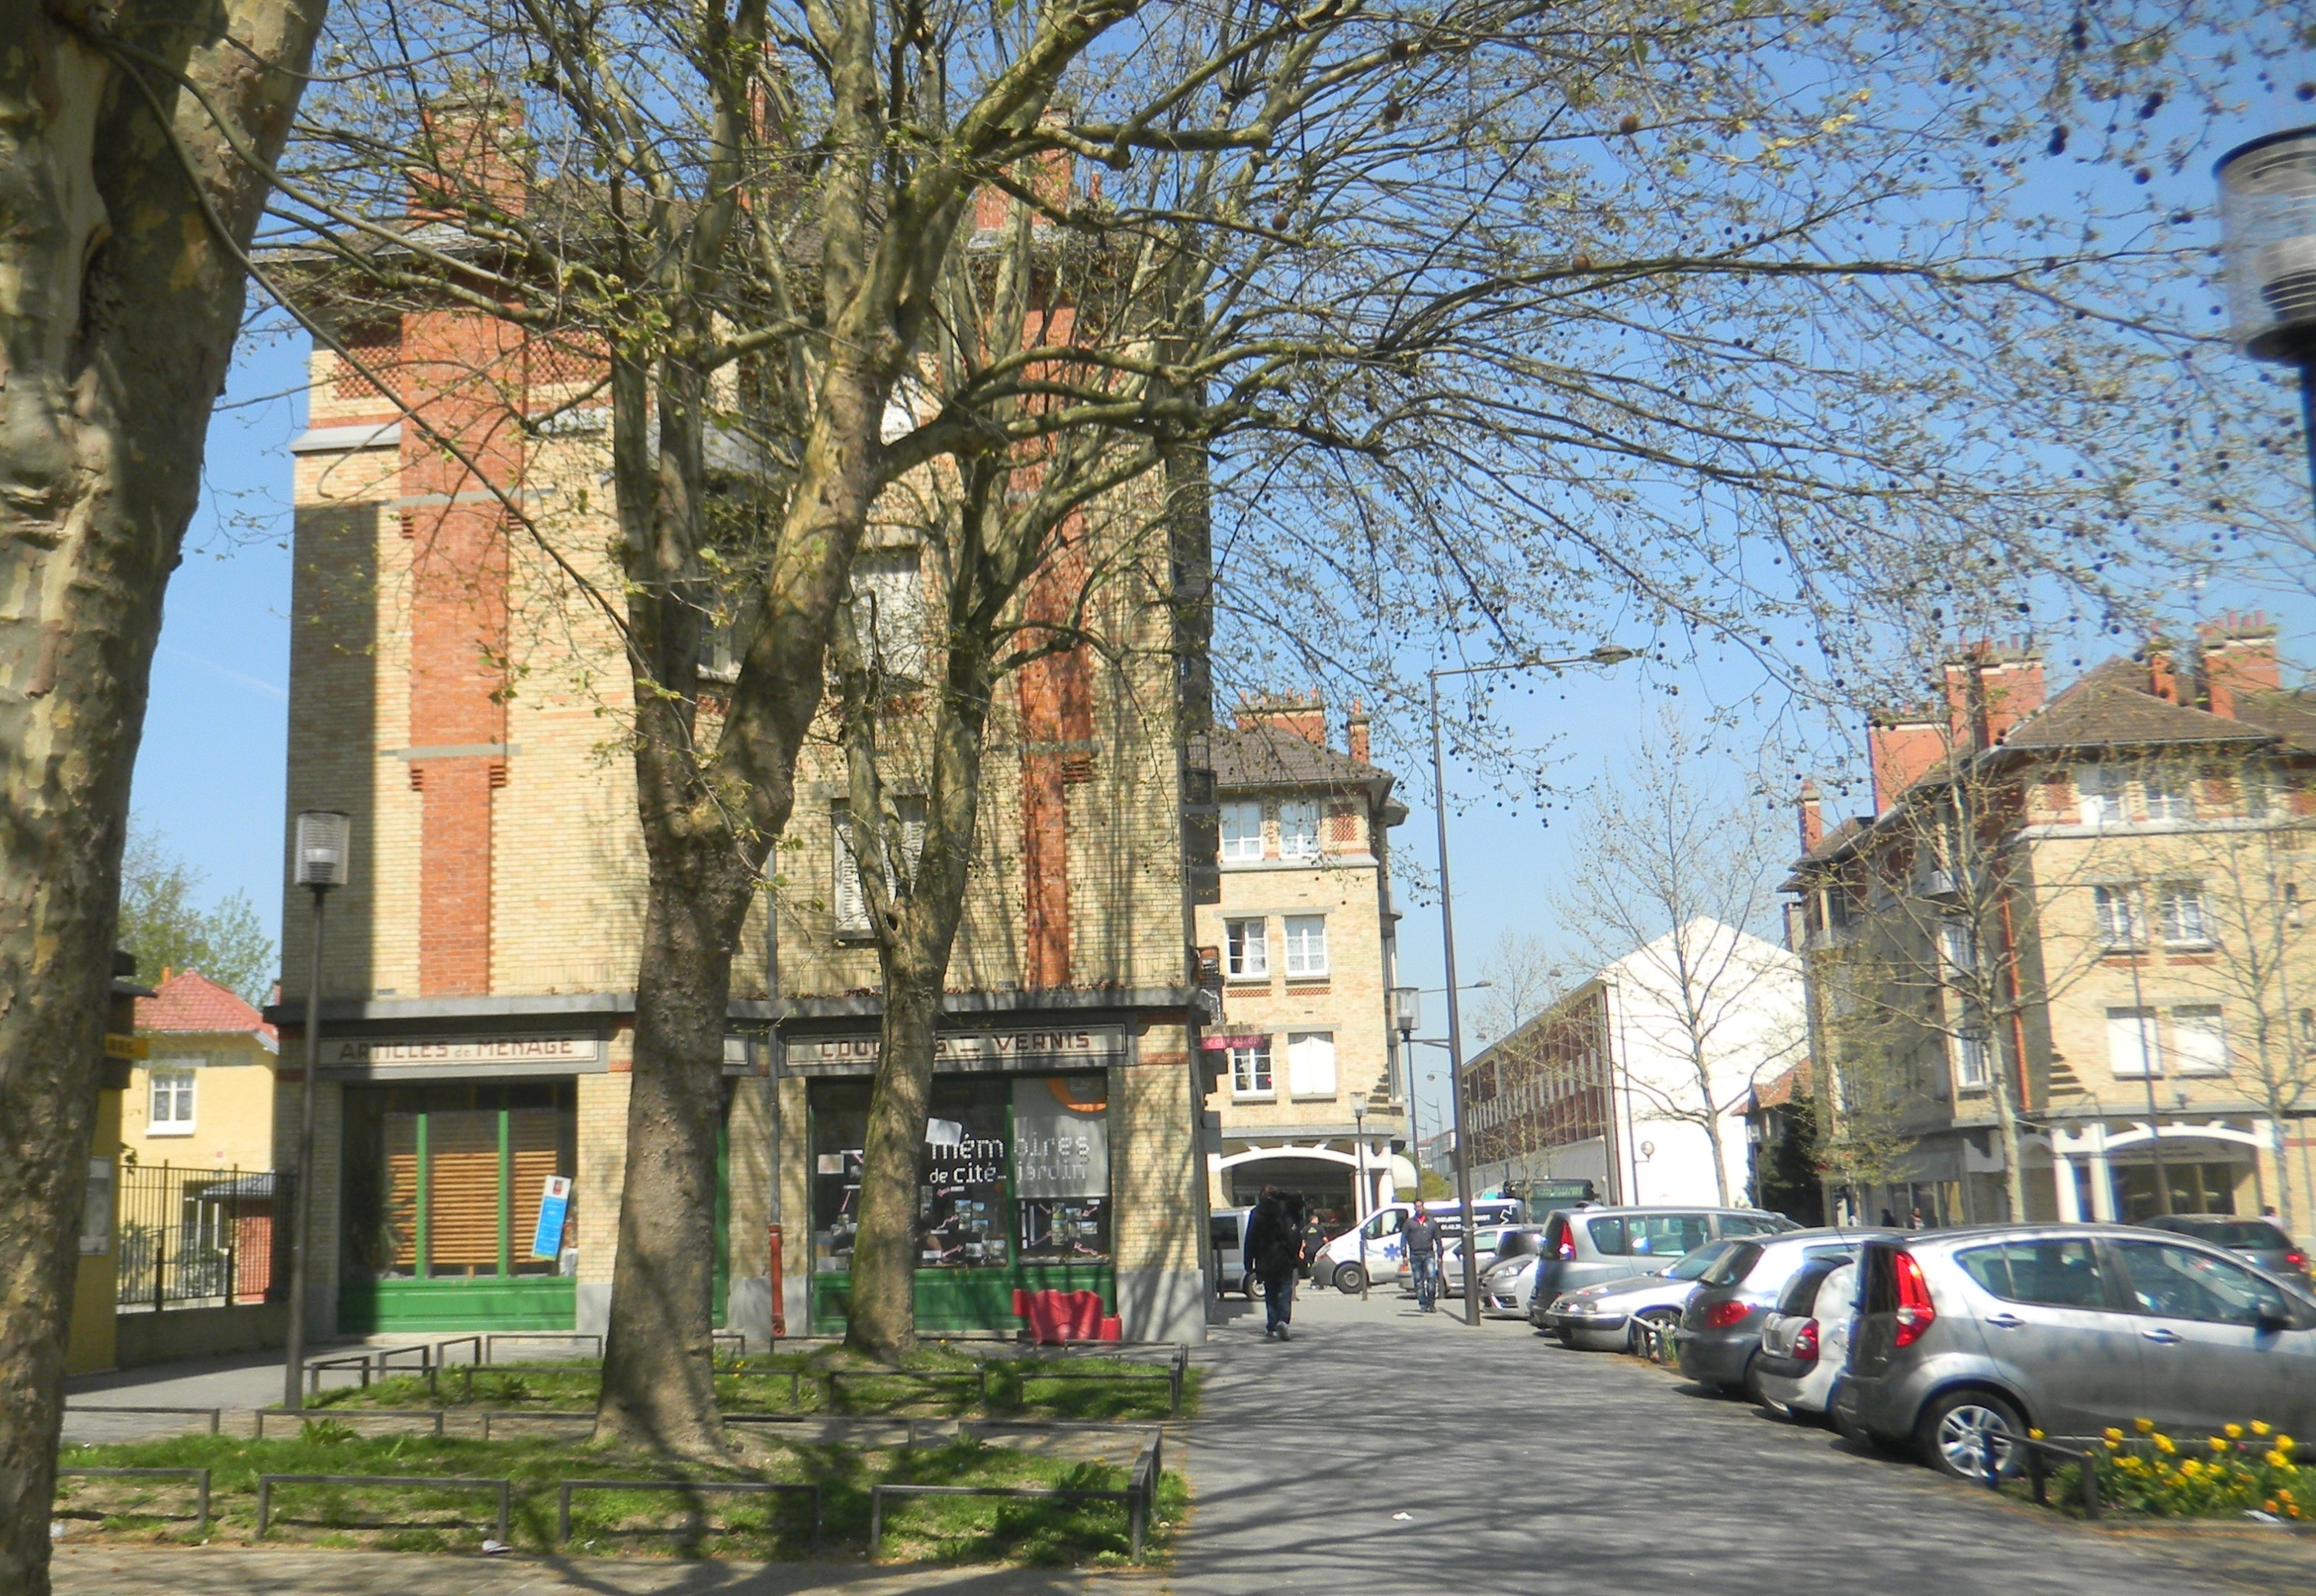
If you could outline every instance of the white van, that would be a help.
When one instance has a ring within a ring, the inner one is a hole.
[[[1311,1268],[1314,1288],[1332,1284],[1345,1293],[1358,1293],[1370,1278],[1389,1280],[1402,1272],[1404,1260],[1403,1226],[1418,1205],[1398,1202],[1377,1208],[1361,1225],[1328,1242]],[[1522,1223],[1526,1205],[1519,1199],[1475,1199],[1473,1205],[1475,1224],[1483,1226]],[[1445,1236],[1460,1235],[1462,1223],[1461,1203],[1454,1199],[1426,1200],[1419,1206],[1439,1222]],[[1361,1235],[1365,1236],[1366,1273],[1361,1272]]]

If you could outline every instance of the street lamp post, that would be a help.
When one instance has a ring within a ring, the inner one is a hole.
[[[351,821],[343,812],[303,811],[296,816],[293,878],[296,884],[311,889],[313,899],[311,959],[305,1021],[305,1055],[297,1172],[292,1194],[291,1267],[283,1406],[294,1411],[302,1407],[313,1172],[315,1162],[316,1082],[319,1060],[320,998],[323,973],[325,902],[328,890],[347,884]]]
[[[2255,358],[2298,366],[2304,436],[2312,483],[2316,483],[2316,125],[2282,130],[2240,145],[2221,157],[2214,168],[2221,194],[2223,248],[2231,336],[2242,352]]]
[[[1361,1298],[1363,1302],[1368,1299],[1369,1284],[1367,1253],[1366,1217],[1372,1206],[1369,1199],[1365,1157],[1364,1120],[1367,1106],[1363,1102],[1355,1102],[1352,1110],[1355,1125],[1355,1137],[1358,1185],[1355,1206],[1358,1226]]]
[[[1475,1258],[1476,1240],[1465,1097],[1458,987],[1454,937],[1444,758],[1439,687],[1441,678],[1592,664],[1609,667],[1635,656],[1633,650],[1604,644],[1585,655],[1435,669],[1429,673],[1429,699],[1441,899],[1441,919],[1455,1163],[1463,1240],[1463,1290],[1467,1324],[1476,1327],[1480,1321]]]

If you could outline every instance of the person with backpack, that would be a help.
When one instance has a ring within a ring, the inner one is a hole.
[[[1266,1186],[1251,1219],[1245,1237],[1246,1254],[1262,1283],[1266,1303],[1266,1337],[1290,1341],[1289,1326],[1296,1287],[1304,1263],[1303,1217],[1301,1199]]]

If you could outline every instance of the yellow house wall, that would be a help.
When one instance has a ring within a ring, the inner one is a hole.
[[[246,1035],[149,1036],[149,1060],[134,1067],[122,1107],[121,1141],[138,1165],[200,1165],[259,1170],[273,1168],[274,1055],[254,1038]],[[153,1069],[190,1066],[195,1074],[195,1119],[191,1133],[154,1132],[151,1123]]]
[[[122,1091],[109,1088],[99,1092],[96,1115],[89,1146],[89,1158],[113,1162],[117,1174],[110,1186],[112,1208],[105,1224],[107,1248],[102,1253],[82,1253],[75,1277],[67,1350],[66,1373],[77,1374],[111,1369],[116,1363],[116,1316],[118,1296],[119,1178],[122,1116]]]

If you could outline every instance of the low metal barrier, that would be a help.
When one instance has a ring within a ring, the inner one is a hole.
[[[510,1421],[583,1422],[592,1423],[598,1415],[593,1411],[567,1412],[513,1410],[484,1410],[477,1415],[481,1420],[481,1440],[490,1440],[493,1421]]]
[[[255,1537],[263,1538],[271,1522],[272,1491],[278,1485],[331,1485],[438,1489],[487,1489],[494,1492],[497,1497],[495,1545],[506,1546],[510,1536],[512,1480],[465,1476],[389,1476],[308,1474],[262,1474],[258,1479],[258,1510]]]
[[[262,1408],[254,1411],[254,1439],[263,1440],[265,1422],[269,1417],[294,1419],[306,1424],[374,1419],[422,1420],[430,1422],[432,1434],[443,1435],[443,1408],[409,1409],[332,1407],[315,1409]]]
[[[825,1385],[829,1407],[834,1408],[838,1395],[838,1381],[842,1378],[904,1379],[929,1385],[948,1381],[967,1380],[974,1383],[980,1405],[985,1409],[987,1405],[987,1367],[984,1365],[972,1370],[910,1371],[899,1370],[833,1369],[823,1371],[820,1377]]]
[[[1638,1318],[1631,1321],[1630,1331],[1635,1353],[1648,1361],[1668,1367],[1676,1365],[1679,1359],[1674,1348],[1673,1332],[1675,1327],[1670,1323],[1647,1318]]]
[[[2049,1462],[2078,1465],[2077,1493],[2086,1519],[2098,1520],[2103,1512],[2093,1452],[2040,1439],[2010,1437],[2009,1445],[2024,1455],[2026,1474],[2033,1501],[2048,1507]],[[1990,1489],[1999,1489],[2008,1469],[1995,1445],[1986,1444],[1982,1447],[1985,1482]]]
[[[212,1407],[130,1405],[67,1405],[65,1410],[67,1416],[77,1414],[146,1414],[198,1415],[206,1417],[209,1433],[215,1435],[220,1432],[220,1409]]]
[[[986,1485],[877,1485],[870,1486],[871,1513],[868,1555],[875,1558],[881,1547],[884,1502],[886,1498],[940,1496],[1122,1502],[1127,1505],[1132,1562],[1142,1561],[1148,1525],[1154,1514],[1159,1483],[1162,1474],[1162,1433],[1154,1433],[1136,1458],[1127,1486],[1121,1489]]]
[[[490,1333],[485,1337],[485,1352],[483,1361],[495,1365],[497,1345],[503,1342],[550,1342],[569,1343],[583,1342],[592,1342],[592,1356],[601,1359],[604,1338],[598,1333],[564,1333],[540,1332],[537,1333]]]
[[[1067,1370],[1047,1367],[1035,1373],[1021,1372],[1016,1377],[1023,1386],[1033,1381],[1105,1380],[1135,1383],[1153,1378],[1122,1369]],[[1166,1365],[1146,1364],[1169,1382],[1169,1415],[1180,1415],[1189,1361],[1189,1347],[1178,1344]],[[1073,1360],[1038,1354],[996,1360],[1001,1367],[1042,1366]],[[1132,1364],[1145,1360],[1128,1359],[1124,1360]]]
[[[664,1491],[690,1493],[806,1494],[811,1499],[810,1550],[819,1551],[823,1522],[822,1488],[818,1484],[744,1481],[619,1480],[590,1478],[562,1480],[558,1485],[557,1543],[570,1540],[572,1493],[583,1490]]]
[[[194,1482],[196,1495],[196,1533],[206,1534],[210,1520],[210,1469],[207,1467],[67,1467],[57,1469],[58,1477],[129,1477],[185,1478]]]

